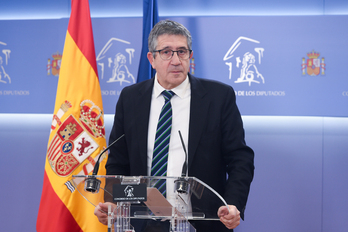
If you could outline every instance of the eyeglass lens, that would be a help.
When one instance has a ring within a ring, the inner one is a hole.
[[[189,57],[190,51],[186,49],[181,49],[177,51],[175,51],[168,49],[163,50],[159,51],[159,53],[162,59],[168,60],[171,59],[174,54],[174,52],[176,52],[179,58],[182,59],[188,59]]]

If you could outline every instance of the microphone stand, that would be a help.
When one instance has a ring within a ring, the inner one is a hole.
[[[175,189],[178,193],[182,193],[187,194],[189,191],[189,184],[187,179],[188,177],[188,172],[187,168],[188,164],[188,157],[184,143],[180,130],[178,131],[181,141],[182,145],[185,155],[185,159],[182,170],[182,174],[180,178],[179,179],[174,181],[175,185]]]
[[[91,192],[94,193],[98,193],[100,187],[101,181],[95,177],[97,174],[99,169],[100,161],[101,156],[113,145],[123,137],[124,137],[125,134],[123,134],[109,145],[106,149],[103,150],[99,156],[95,165],[93,171],[92,175],[88,177],[85,181],[85,191]]]

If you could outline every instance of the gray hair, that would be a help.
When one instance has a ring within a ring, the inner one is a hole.
[[[186,27],[179,23],[171,20],[162,20],[155,25],[151,31],[149,36],[148,39],[148,48],[150,52],[151,52],[155,51],[157,46],[158,38],[161,35],[167,34],[168,35],[181,35],[187,38],[187,45],[189,50],[192,50],[192,38],[190,33],[187,29]]]

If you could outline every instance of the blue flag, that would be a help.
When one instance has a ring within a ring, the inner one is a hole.
[[[143,27],[142,48],[139,66],[137,79],[137,83],[152,78],[155,74],[155,70],[153,70],[147,58],[147,53],[149,52],[148,47],[148,37],[153,27],[159,20],[158,13],[157,0],[143,0]]]

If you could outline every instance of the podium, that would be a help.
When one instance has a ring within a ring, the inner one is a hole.
[[[144,231],[175,232],[195,232],[196,230],[191,223],[198,220],[203,221],[211,220],[214,221],[219,221],[217,214],[219,207],[227,205],[226,201],[213,189],[207,184],[195,177],[166,177],[144,176],[123,176],[101,175],[90,176],[88,175],[74,175],[72,183],[82,196],[91,204],[95,206],[100,202],[94,202],[90,199],[95,199],[96,194],[99,195],[98,199],[102,199],[106,202],[110,202],[108,208],[108,212],[104,213],[108,215],[108,232],[140,232]],[[165,198],[155,186],[159,180],[165,180],[167,188],[166,196]],[[85,188],[80,188],[82,184]]]

